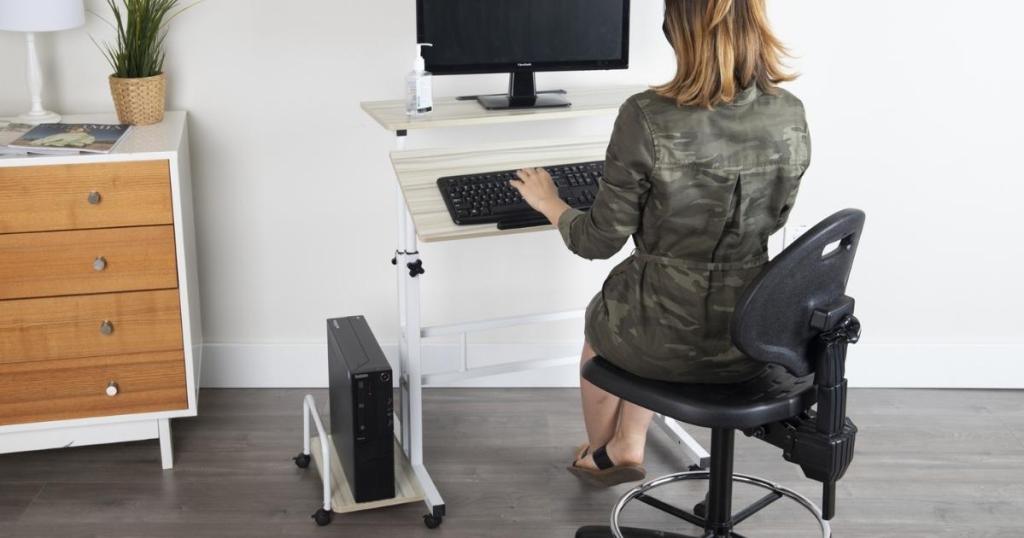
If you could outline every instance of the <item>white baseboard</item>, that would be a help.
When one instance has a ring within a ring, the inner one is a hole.
[[[204,362],[201,382],[203,387],[238,388],[273,387],[327,387],[327,344],[306,344],[205,344],[204,349]],[[580,344],[470,344],[468,353],[470,367],[489,366],[513,361],[579,355]],[[436,386],[464,387],[577,387],[578,366],[559,367],[512,374],[507,374]],[[423,373],[439,373],[459,368],[459,348],[458,344],[423,344]],[[394,365],[397,357],[397,344],[386,344],[381,346],[390,362]]]
[[[862,343],[850,348],[847,377],[853,387],[948,388],[1024,388],[1024,344],[976,345],[895,345]],[[211,343],[204,345],[202,387],[243,388],[327,387],[326,344],[245,344]],[[579,344],[474,344],[469,346],[470,365],[476,367],[518,360],[570,356],[579,353]],[[570,365],[553,368],[470,380],[442,386],[475,387],[577,387],[577,366]],[[424,373],[442,372],[458,368],[459,346],[454,344],[424,344]],[[397,345],[382,345],[387,356],[394,362]]]
[[[892,388],[964,388],[987,389],[1024,389],[1024,344],[880,344],[862,343],[850,347],[847,363],[847,377],[852,387]]]

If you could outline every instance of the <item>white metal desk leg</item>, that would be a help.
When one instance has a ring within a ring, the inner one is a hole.
[[[173,468],[173,446],[169,419],[158,419],[158,429],[162,463],[162,468],[165,470]]]
[[[396,182],[396,251],[393,261],[396,267],[396,280],[398,303],[398,324],[400,335],[398,345],[398,358],[394,367],[393,378],[399,381],[399,393],[398,420],[395,420],[395,433],[406,456],[410,458],[409,405],[408,385],[402,375],[407,373],[407,367],[409,343],[405,335],[407,323],[406,314],[407,310],[406,303],[407,299],[405,282],[407,278],[408,270],[406,256],[406,226],[409,219],[407,209],[401,189]],[[404,149],[407,135],[406,131],[397,131],[396,136],[396,149],[400,150]]]
[[[404,362],[401,366],[403,374],[400,381],[402,401],[402,444],[423,491],[429,512],[425,518],[428,526],[438,526],[445,513],[445,504],[423,463],[423,451],[421,342],[422,332],[420,300],[420,276],[424,273],[418,249],[415,226],[399,191],[399,251],[397,258],[401,328],[403,345],[399,345]],[[396,141],[398,149],[404,149],[406,133],[399,130]]]
[[[708,469],[710,464],[710,455],[676,420],[659,414],[655,416],[655,421],[661,429],[681,447],[691,464],[691,470],[702,469]]]
[[[414,226],[411,218],[407,218],[405,232],[406,259],[405,284],[406,308],[404,333],[407,349],[406,377],[409,395],[409,414],[408,419],[411,443],[410,450],[410,460],[413,465],[422,464],[422,398],[421,359],[420,278],[413,268],[422,264],[417,248],[417,242]]]

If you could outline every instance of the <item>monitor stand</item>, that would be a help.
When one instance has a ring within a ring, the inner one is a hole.
[[[484,108],[491,110],[502,109],[527,108],[566,107],[571,105],[570,101],[565,97],[564,92],[551,93],[545,92],[540,94],[536,92],[535,71],[514,71],[510,73],[509,93],[498,95],[483,95],[475,97]]]

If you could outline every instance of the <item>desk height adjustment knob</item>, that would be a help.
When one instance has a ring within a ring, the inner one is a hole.
[[[94,259],[92,264],[92,268],[97,272],[103,272],[107,267],[107,261],[104,256],[99,256]]]
[[[91,205],[98,205],[102,200],[101,194],[97,191],[91,191],[88,195],[88,203]]]
[[[109,381],[107,386],[105,392],[108,397],[114,397],[119,393],[119,389],[118,384],[114,381]]]
[[[421,259],[417,259],[416,261],[407,263],[407,266],[409,270],[409,275],[414,278],[425,273],[425,269],[423,267],[423,263]]]

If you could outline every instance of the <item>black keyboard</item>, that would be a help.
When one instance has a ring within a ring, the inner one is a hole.
[[[440,178],[437,183],[453,221],[460,225],[497,223],[499,230],[544,225],[549,223],[543,215],[529,207],[509,181],[516,177],[514,170],[446,177]],[[595,198],[604,170],[604,161],[596,161],[545,167],[558,187],[559,196],[571,207],[582,210],[589,209]]]

